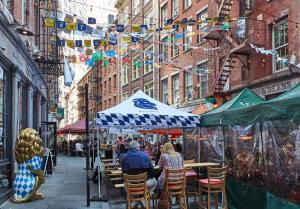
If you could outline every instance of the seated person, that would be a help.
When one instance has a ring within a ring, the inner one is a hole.
[[[139,150],[140,146],[138,142],[133,140],[134,141],[131,141],[129,145],[129,149],[127,152],[124,156],[122,162],[122,172],[126,174],[133,175],[139,174],[147,172],[148,175],[147,186],[149,188],[149,192],[151,193],[155,190],[157,183],[156,179],[154,177],[154,168],[150,159],[147,155],[147,154]]]

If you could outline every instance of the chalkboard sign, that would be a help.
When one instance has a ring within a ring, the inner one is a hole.
[[[52,173],[53,171],[53,162],[52,155],[50,149],[46,148],[45,151],[43,158],[42,164],[41,168],[45,174],[48,173]]]

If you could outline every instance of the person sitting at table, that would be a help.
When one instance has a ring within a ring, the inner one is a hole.
[[[150,159],[147,155],[147,154],[142,151],[138,150],[140,149],[140,144],[136,141],[132,140],[129,145],[129,149],[125,155],[124,156],[122,162],[122,172],[126,174],[133,175],[135,175],[147,172],[148,175],[147,186],[149,188],[149,192],[151,193],[155,190],[157,183],[156,179],[154,177],[154,168],[152,163]]]
[[[158,166],[162,169],[182,169],[183,167],[183,160],[181,156],[178,152],[175,152],[174,146],[169,142],[168,142],[164,144],[161,156],[160,157],[160,161],[159,159]],[[163,172],[162,172],[158,179],[158,190],[157,197],[161,196],[160,195],[161,190],[165,189],[164,188],[165,177],[165,173]]]

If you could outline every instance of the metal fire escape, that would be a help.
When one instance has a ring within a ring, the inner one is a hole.
[[[39,35],[37,39],[38,46],[40,50],[39,55],[34,58],[39,67],[47,83],[48,95],[48,101],[50,102],[48,107],[50,111],[57,106],[59,90],[58,89],[58,78],[63,75],[62,60],[61,51],[58,45],[58,31],[55,23],[55,27],[45,27],[45,18],[51,16],[57,19],[57,14],[58,0],[41,0],[37,2],[38,6],[38,27]]]
[[[204,38],[211,42],[212,41],[214,42],[213,46],[217,45],[220,49],[215,54],[218,59],[215,66],[215,71],[213,81],[211,84],[211,93],[215,95],[224,93],[224,88],[231,74],[233,69],[237,65],[235,64],[239,62],[245,72],[249,71],[249,64],[248,60],[252,49],[249,44],[254,43],[259,46],[264,45],[265,41],[262,36],[256,36],[257,33],[256,28],[262,28],[259,30],[263,31],[265,26],[262,22],[257,20],[253,20],[247,17],[243,17],[238,20],[232,21],[231,25],[229,30],[221,30],[219,29],[223,23],[217,22],[212,24],[212,30],[205,35]],[[231,10],[235,0],[221,0],[219,4],[217,16],[220,20],[230,16]],[[241,23],[243,23],[243,27],[244,35],[241,31]]]

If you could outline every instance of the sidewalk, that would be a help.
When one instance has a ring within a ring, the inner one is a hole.
[[[75,157],[59,156],[56,168],[55,167],[54,175],[45,175],[45,184],[41,186],[40,190],[45,196],[45,200],[39,200],[28,203],[16,204],[12,203],[10,200],[3,204],[0,208],[3,209],[69,209],[85,209],[89,208],[94,209],[108,209],[107,203],[91,202],[91,207],[86,207],[86,180],[84,166],[85,168],[85,158]],[[91,186],[94,186],[91,181]]]

